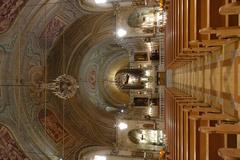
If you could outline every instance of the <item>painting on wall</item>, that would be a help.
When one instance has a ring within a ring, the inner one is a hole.
[[[59,17],[55,16],[49,23],[47,23],[46,27],[45,27],[40,36],[40,38],[39,42],[41,47],[44,48],[50,48],[52,45],[55,39],[62,33],[64,28],[66,25],[66,23],[62,21]]]
[[[0,160],[29,160],[29,159],[24,152],[20,147],[17,142],[8,128],[2,125],[0,125]]]
[[[68,133],[63,127],[60,123],[56,116],[52,111],[48,110],[46,110],[46,114],[44,109],[40,111],[38,115],[39,120],[42,125],[44,129],[46,129],[47,134],[57,143],[60,142],[69,135]]]
[[[0,34],[6,32],[11,26],[16,19],[19,13],[25,4],[26,4],[27,0],[4,0],[0,1]]]

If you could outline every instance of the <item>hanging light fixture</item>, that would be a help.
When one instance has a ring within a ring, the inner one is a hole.
[[[79,86],[77,83],[76,79],[69,75],[63,74],[55,79],[52,83],[44,83],[40,84],[40,88],[43,89],[51,90],[55,95],[62,99],[68,99],[73,97],[76,93]]]

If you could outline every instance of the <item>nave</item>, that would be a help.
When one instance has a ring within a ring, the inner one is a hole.
[[[208,0],[184,0],[182,1],[173,1],[169,7],[169,15],[166,30],[172,34],[166,35],[166,67],[172,69],[172,85],[166,89],[166,126],[169,148],[169,159],[176,160],[196,160],[239,159],[240,155],[238,134],[240,133],[239,126],[240,89],[239,85],[240,65],[239,37],[240,33],[239,20],[239,1],[218,0],[220,1]]]

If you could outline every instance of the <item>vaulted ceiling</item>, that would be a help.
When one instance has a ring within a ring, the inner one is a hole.
[[[122,104],[127,104],[129,100],[128,93],[120,91],[111,81],[118,69],[125,68],[128,64],[128,53],[123,49],[114,41],[115,17],[112,11],[97,13],[95,9],[87,10],[79,1],[73,0],[11,0],[0,2],[0,80],[1,84],[0,89],[0,126],[1,132],[0,151],[2,156],[8,156],[12,151],[7,151],[9,144],[13,145],[19,159],[56,159],[63,156],[67,159],[77,159],[82,149],[92,146],[112,146],[115,141],[114,114]],[[66,101],[61,100],[50,92],[46,92],[38,88],[38,83],[47,83],[52,81],[58,76],[64,74],[68,74],[74,77],[78,82],[80,87],[76,96]]]

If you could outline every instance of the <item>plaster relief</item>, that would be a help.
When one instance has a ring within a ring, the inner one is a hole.
[[[19,13],[25,4],[26,4],[27,0],[3,0],[5,1],[0,1],[0,34],[6,32],[11,26],[16,19]]]
[[[17,142],[8,128],[2,125],[0,125],[0,160],[29,160],[29,159],[17,143]]]

